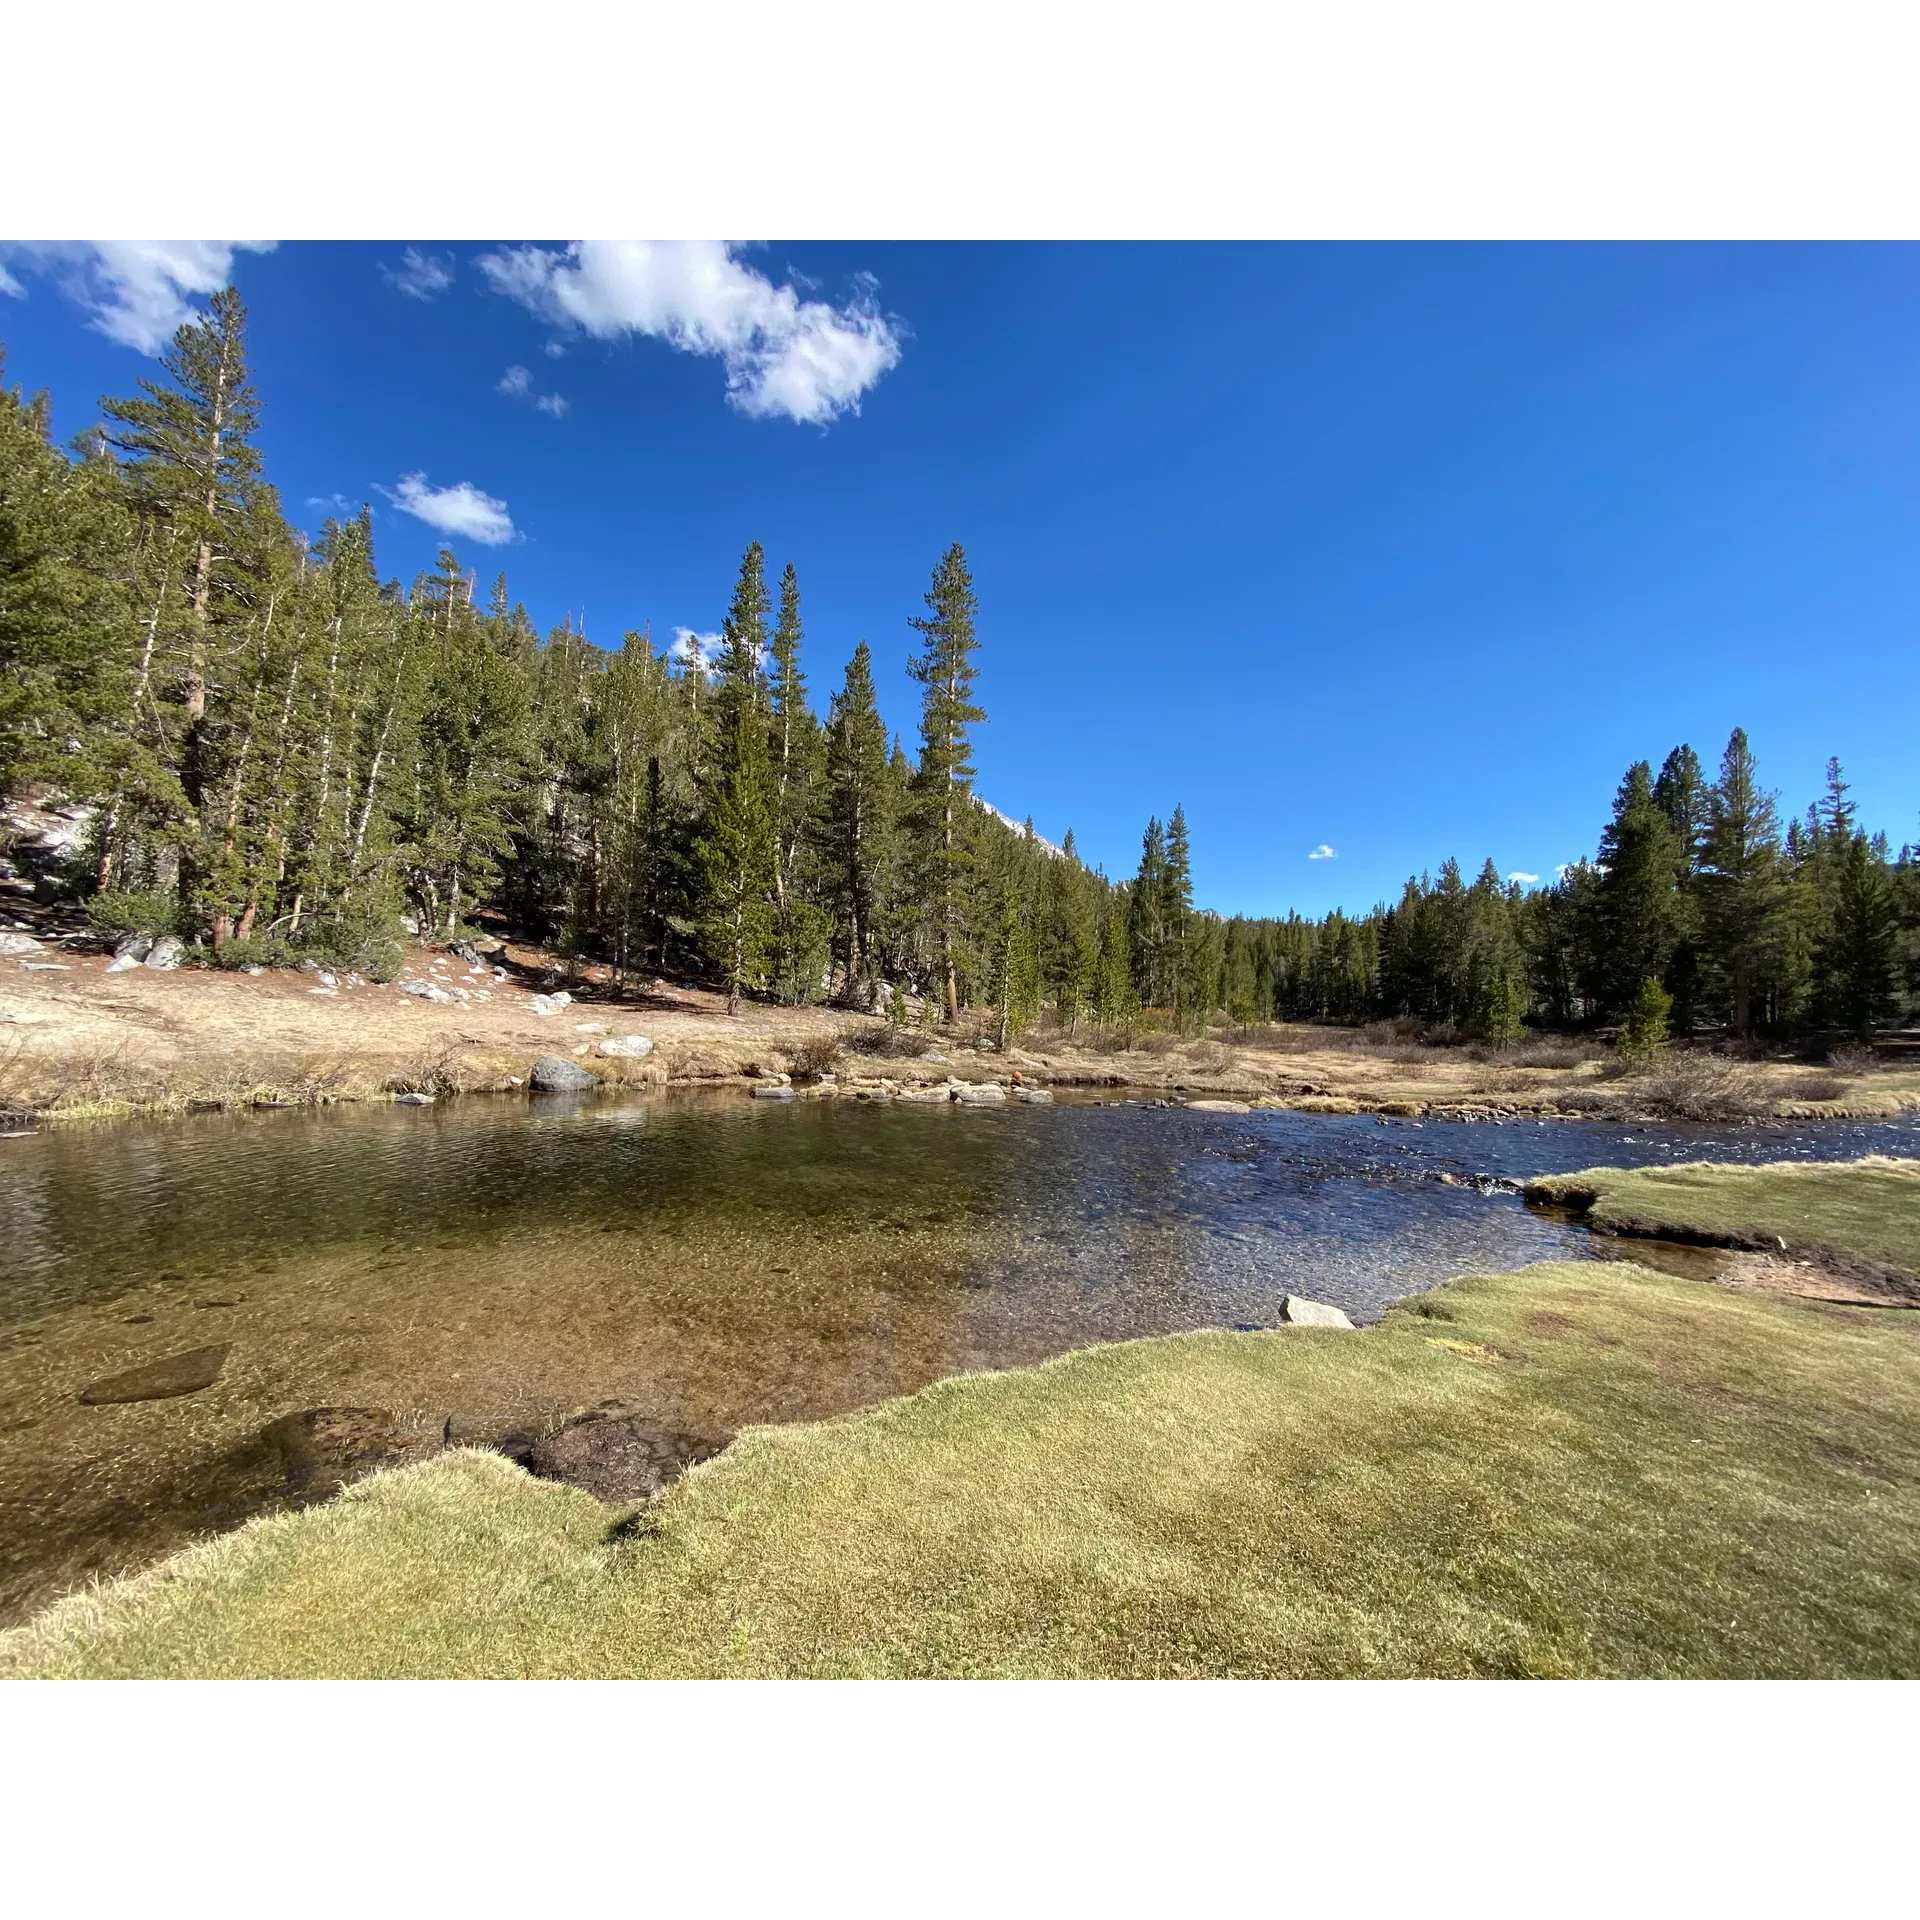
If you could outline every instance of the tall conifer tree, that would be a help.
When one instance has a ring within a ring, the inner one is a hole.
[[[926,600],[929,615],[909,622],[923,636],[923,651],[910,660],[909,673],[922,685],[921,748],[916,777],[916,831],[918,878],[933,928],[945,1015],[951,1023],[959,1018],[959,963],[966,930],[967,886],[974,826],[971,782],[975,771],[969,760],[971,726],[985,720],[985,710],[974,701],[977,602],[962,547],[956,542],[936,566]]]

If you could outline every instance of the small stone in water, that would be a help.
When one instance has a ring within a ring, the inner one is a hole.
[[[91,1383],[78,1394],[83,1405],[111,1405],[176,1397],[203,1390],[217,1379],[231,1348],[228,1342],[164,1358]]]

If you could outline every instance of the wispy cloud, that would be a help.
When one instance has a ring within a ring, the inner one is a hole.
[[[404,475],[393,489],[380,489],[398,509],[447,534],[471,539],[486,545],[502,545],[514,540],[516,531],[505,502],[490,496],[466,480],[444,488],[432,488],[423,472]]]
[[[545,344],[543,350],[547,357],[557,359],[565,356],[566,350],[564,344],[557,340],[549,340]]]
[[[231,280],[235,251],[269,252],[277,243],[269,241],[123,241],[105,242],[8,243],[3,250],[15,266],[48,275],[63,294],[90,313],[90,325],[110,339],[147,354],[156,354],[197,311],[191,296],[211,294]],[[18,279],[0,267],[0,289],[20,297],[26,291]]]
[[[877,307],[877,282],[862,275],[844,305],[802,298],[792,285],[778,285],[741,263],[730,243],[585,241],[560,249],[525,245],[481,256],[478,263],[494,287],[549,323],[608,339],[636,333],[663,340],[677,351],[720,357],[726,369],[728,403],[749,416],[824,425],[846,411],[858,411],[861,396],[901,360],[901,328]]]
[[[1538,882],[1540,878],[1539,874],[1521,871],[1508,872],[1506,878],[1510,883],[1533,884]]]
[[[336,517],[352,516],[358,513],[360,504],[339,493],[335,492],[326,496],[309,496],[306,503],[309,508],[319,509]]]
[[[1326,843],[1321,843],[1312,850],[1307,856],[1309,860],[1321,860],[1338,858],[1336,850]]]
[[[425,254],[410,244],[404,250],[398,267],[382,263],[380,271],[389,284],[405,295],[425,301],[432,300],[447,291],[453,284],[455,274],[454,257]]]
[[[535,386],[529,371],[525,366],[513,365],[507,368],[497,384],[497,391],[509,397],[525,400],[535,408],[557,419],[564,417],[569,409],[569,402],[557,392],[540,393]]]
[[[724,644],[722,633],[716,632],[699,632],[684,625],[673,628],[673,640],[668,654],[675,663],[687,670],[697,668],[704,673],[710,671]]]

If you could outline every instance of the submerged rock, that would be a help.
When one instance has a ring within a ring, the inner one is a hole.
[[[751,1096],[756,1099],[763,1099],[789,1101],[796,1097],[794,1088],[790,1084],[760,1082],[751,1087]]]
[[[394,1104],[414,1106],[422,1106],[434,1104],[435,1096],[431,1094],[417,1091],[400,1092],[394,1096]]]
[[[597,1077],[564,1056],[548,1055],[536,1061],[528,1078],[533,1092],[574,1092],[586,1090],[598,1085]]]
[[[391,1412],[379,1408],[319,1407],[285,1415],[263,1429],[256,1444],[278,1463],[288,1495],[326,1495],[345,1482],[435,1450],[438,1436],[418,1431],[401,1431]]]
[[[613,1410],[596,1410],[567,1423],[559,1431],[534,1442],[528,1467],[538,1477],[568,1482],[611,1504],[650,1498],[691,1466],[722,1451],[731,1436],[694,1435],[655,1425],[636,1416]]]
[[[177,1397],[205,1389],[218,1378],[232,1343],[223,1343],[163,1358],[89,1384],[77,1397],[86,1405],[113,1405]]]
[[[1024,1086],[1015,1089],[1016,1098],[1023,1103],[1032,1104],[1054,1104],[1054,1094],[1050,1089]]]
[[[1353,1330],[1353,1323],[1344,1311],[1334,1306],[1307,1300],[1298,1296],[1289,1295],[1283,1300],[1280,1318],[1285,1324],[1346,1329]]]

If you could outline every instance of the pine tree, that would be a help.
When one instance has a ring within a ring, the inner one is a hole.
[[[930,616],[909,621],[923,637],[924,650],[909,661],[909,672],[924,688],[914,825],[920,891],[932,923],[947,1020],[957,1022],[959,1015],[959,967],[964,941],[973,820],[969,727],[986,719],[985,711],[974,700],[977,601],[962,548],[956,542],[937,564],[926,600]]]
[[[1133,986],[1140,1002],[1149,1007],[1164,1007],[1172,997],[1167,913],[1166,851],[1164,830],[1157,816],[1151,818],[1144,833],[1139,868],[1129,891],[1127,939],[1131,957]]]
[[[0,794],[31,778],[52,782],[74,797],[90,797],[112,782],[112,734],[127,729],[130,659],[127,647],[132,534],[115,471],[96,444],[78,461],[67,460],[48,441],[50,407],[44,394],[30,403],[0,385]]]
[[[197,805],[201,781],[192,744],[207,707],[209,663],[224,599],[233,591],[259,475],[261,459],[253,442],[260,414],[245,359],[245,307],[231,285],[215,294],[206,312],[181,326],[160,359],[172,385],[142,380],[138,397],[102,401],[102,411],[113,426],[109,442],[127,458],[129,491],[141,516],[166,531],[170,577],[155,582],[155,589],[175,589],[174,623],[180,636],[179,695],[190,735],[182,750],[187,790]]]
[[[1600,864],[1604,870],[1597,889],[1598,998],[1604,1013],[1624,1012],[1646,978],[1664,976],[1678,941],[1681,921],[1678,885],[1682,856],[1670,816],[1657,799],[1648,762],[1638,761],[1629,769],[1616,794],[1613,816],[1600,840]]]
[[[1204,1023],[1208,1000],[1193,944],[1193,910],[1190,845],[1183,807],[1176,805],[1166,829],[1164,866],[1162,870],[1160,919],[1167,996],[1173,1007],[1177,1027],[1183,1029],[1196,1022]]]
[[[1649,974],[1642,982],[1627,1010],[1618,1044],[1620,1055],[1631,1060],[1650,1060],[1666,1050],[1669,1044],[1672,1000],[1655,977]]]
[[[857,996],[873,965],[884,878],[890,861],[893,825],[885,730],[877,708],[868,643],[862,639],[848,665],[843,688],[832,700],[826,741],[825,798],[821,828],[823,869],[828,897],[837,914],[842,936],[841,952],[848,995]]]
[[[1099,969],[1095,997],[1096,1017],[1105,1029],[1130,1026],[1137,1011],[1133,966],[1129,948],[1127,906],[1124,897],[1110,898],[1101,924]]]
[[[1876,858],[1865,833],[1853,832],[1839,860],[1835,912],[1822,952],[1823,970],[1831,983],[1829,1009],[1835,1024],[1869,1042],[1876,1026],[1896,1013],[1899,1005],[1899,911],[1884,859]],[[1833,831],[1844,831],[1851,818],[1836,818]]]
[[[1745,1037],[1754,1031],[1756,1002],[1777,951],[1783,907],[1775,797],[1759,788],[1752,754],[1744,730],[1735,728],[1722,761],[1720,777],[1710,793],[1701,885],[1707,958],[1723,982],[1733,1031]]]
[[[702,880],[701,922],[706,951],[727,982],[729,1012],[737,1012],[745,991],[767,985],[777,928],[776,903],[780,859],[778,795],[768,753],[769,725],[761,663],[766,652],[768,603],[761,546],[754,541],[745,554],[727,618],[708,717],[702,775],[705,790],[702,823],[696,847],[697,870]]]
[[[1059,886],[1052,980],[1059,1019],[1069,1033],[1076,1031],[1081,1020],[1096,1009],[1101,957],[1095,905],[1095,887],[1076,858],[1069,852]],[[1071,850],[1073,836],[1069,833],[1065,845]]]

